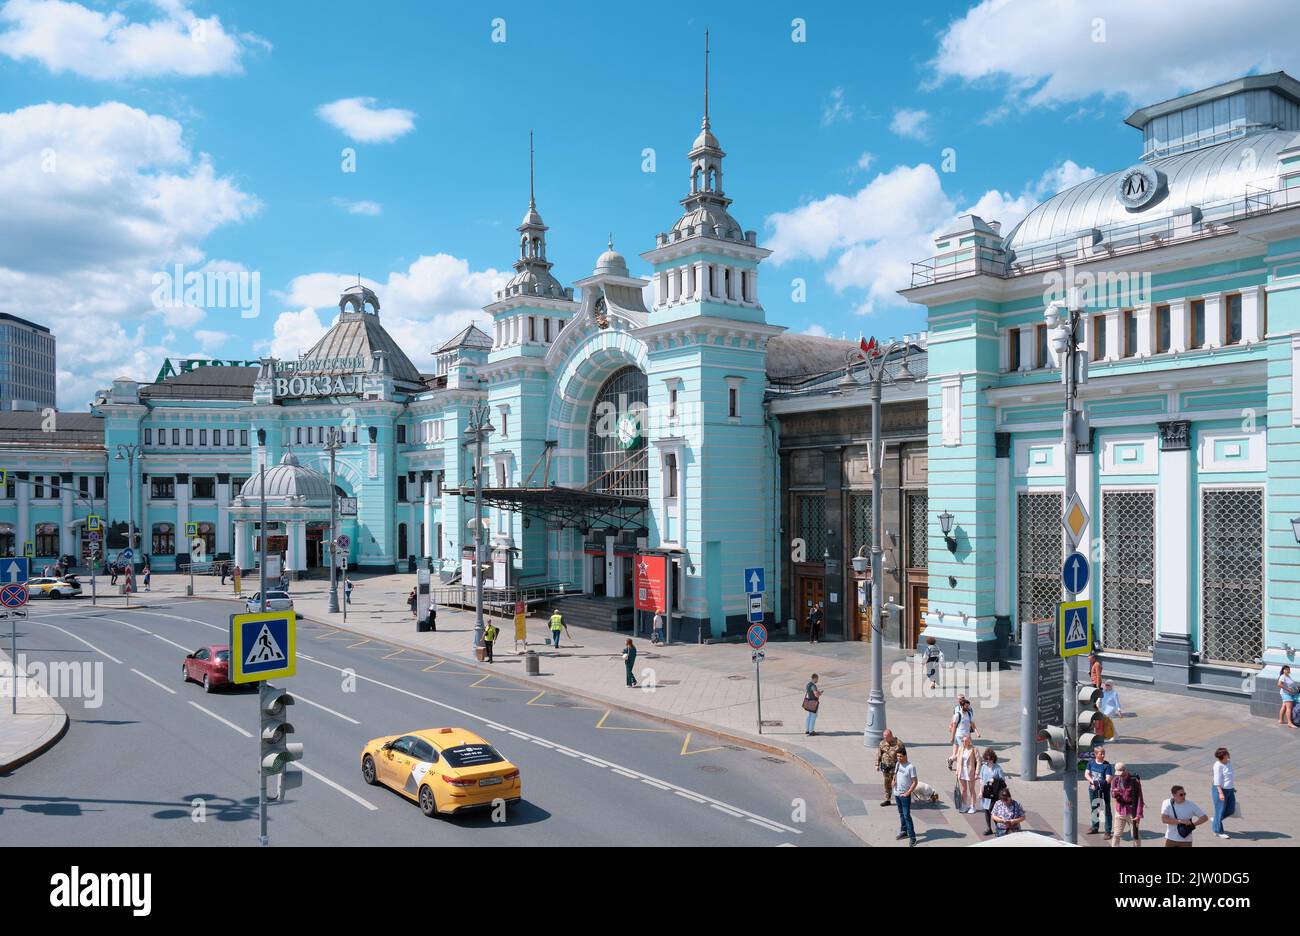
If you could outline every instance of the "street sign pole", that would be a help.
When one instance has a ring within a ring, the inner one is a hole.
[[[758,734],[762,735],[761,698],[761,651],[754,651],[755,673],[757,704]]]
[[[1076,308],[1065,308],[1063,323],[1067,350],[1062,362],[1065,390],[1065,408],[1063,413],[1064,501],[1068,513],[1076,496],[1077,416],[1077,378],[1080,311]],[[1077,746],[1067,740],[1065,763],[1062,773],[1064,788],[1063,833],[1066,843],[1077,844],[1078,791]],[[1071,656],[1064,661],[1065,673],[1063,690],[1064,718],[1068,739],[1069,727],[1077,724],[1077,657]],[[1073,526],[1068,520],[1064,525],[1064,556],[1075,553],[1083,526]],[[1069,582],[1063,582],[1067,601],[1073,601],[1076,593],[1069,590],[1077,581],[1077,577]]]

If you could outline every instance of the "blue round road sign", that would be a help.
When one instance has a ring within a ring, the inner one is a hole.
[[[747,634],[747,643],[755,650],[761,649],[765,644],[767,640],[767,632],[765,626],[760,624],[755,624],[749,627]]]
[[[1090,569],[1088,561],[1082,553],[1075,552],[1065,559],[1062,569],[1062,581],[1066,590],[1074,594],[1078,594],[1086,590],[1090,577]]]
[[[120,551],[119,558],[123,560],[129,560],[133,559],[134,554],[132,549],[127,548]]]

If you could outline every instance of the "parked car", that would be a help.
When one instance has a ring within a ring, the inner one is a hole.
[[[75,576],[60,578],[40,576],[29,580],[27,584],[30,598],[62,598],[75,597],[81,595],[81,587]]]
[[[294,610],[293,600],[286,591],[267,590],[267,611],[279,611]],[[246,598],[246,607],[249,612],[259,612],[263,610],[261,606],[261,596],[260,592]]]
[[[230,650],[227,644],[204,646],[186,656],[183,662],[183,677],[186,682],[193,680],[201,683],[205,692],[212,692],[215,688],[229,684],[229,664]]]

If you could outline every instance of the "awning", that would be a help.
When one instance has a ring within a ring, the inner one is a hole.
[[[525,517],[550,526],[581,528],[610,527],[617,529],[638,529],[644,527],[649,504],[649,499],[552,485],[548,487],[485,487],[482,491],[482,503],[487,507],[519,513]],[[470,502],[475,499],[474,487],[463,487],[456,490],[457,495]]]

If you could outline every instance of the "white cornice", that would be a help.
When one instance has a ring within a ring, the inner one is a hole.
[[[772,250],[741,242],[716,238],[709,236],[695,235],[677,241],[673,241],[640,254],[642,259],[654,265],[705,252],[742,259],[757,263],[770,256]]]
[[[1179,392],[1195,389],[1207,389],[1250,385],[1267,377],[1267,359],[1261,358],[1257,360],[1205,365],[1186,368],[1107,375],[1090,374],[1088,383],[1080,388],[1079,399],[1083,402],[1102,402],[1120,397],[1130,392]],[[1063,393],[1059,380],[1028,385],[985,388],[984,393],[988,402],[999,407],[1061,402]]]
[[[495,301],[483,307],[483,311],[494,316],[498,313],[517,308],[533,308],[546,312],[558,312],[571,313],[577,310],[580,304],[579,300],[540,296],[535,294],[520,293]]]

